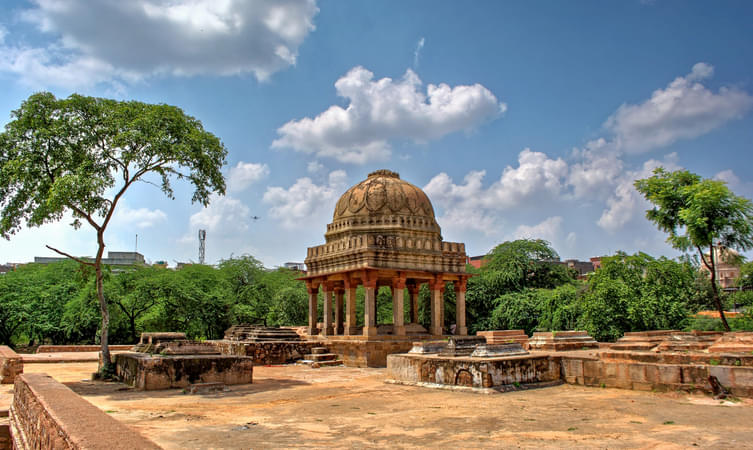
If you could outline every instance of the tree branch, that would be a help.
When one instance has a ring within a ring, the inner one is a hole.
[[[65,256],[78,262],[81,264],[88,265],[94,267],[95,263],[88,261],[83,260],[77,257],[71,255],[65,252],[59,250],[48,245],[45,245],[47,248],[61,255]]]

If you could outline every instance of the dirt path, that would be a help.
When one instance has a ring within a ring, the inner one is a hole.
[[[45,372],[68,385],[100,408],[167,448],[362,447],[490,447],[686,448],[695,446],[719,448],[753,448],[753,401],[747,400],[736,403],[714,401],[708,397],[580,387],[567,385],[535,390],[492,395],[473,394],[385,384],[383,369],[324,368],[314,369],[299,366],[256,367],[254,385],[232,387],[225,394],[185,395],[179,390],[138,392],[119,384],[85,381],[97,365],[90,363],[65,364],[36,364],[25,367],[27,372]]]

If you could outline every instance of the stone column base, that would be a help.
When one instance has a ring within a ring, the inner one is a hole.
[[[364,326],[363,331],[363,335],[366,336],[376,336],[378,333],[378,328],[375,326]]]
[[[362,333],[359,333],[358,327],[344,327],[344,335],[348,336],[352,336],[359,335]]]
[[[404,326],[396,326],[392,329],[394,329],[394,333],[395,335],[404,336],[406,335],[406,327]]]
[[[333,328],[331,327],[324,327],[321,331],[321,335],[326,336],[330,336],[334,334]]]
[[[467,327],[458,327],[456,330],[456,334],[459,335],[466,336],[468,335],[468,331]]]

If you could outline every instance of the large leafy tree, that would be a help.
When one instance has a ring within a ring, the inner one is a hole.
[[[684,251],[692,250],[697,251],[705,268],[710,272],[714,303],[718,310],[725,330],[730,330],[725,316],[716,281],[716,249],[730,248],[744,251],[753,248],[753,203],[748,199],[737,196],[721,181],[705,179],[688,171],[678,171],[670,172],[658,167],[650,178],[635,180],[635,186],[654,207],[647,211],[646,217],[653,222],[663,231],[669,233],[668,241],[674,248]]]
[[[207,205],[213,192],[224,194],[225,184],[221,169],[225,162],[227,152],[218,138],[204,129],[198,120],[187,115],[179,108],[163,104],[155,105],[132,101],[127,102],[75,95],[59,100],[53,94],[44,92],[32,95],[10,114],[12,118],[0,135],[0,235],[7,239],[24,225],[33,227],[61,219],[65,213],[72,213],[74,228],[86,223],[96,234],[97,251],[94,259],[82,259],[50,246],[52,250],[93,268],[96,274],[96,287],[102,319],[101,342],[105,370],[110,370],[110,355],[108,345],[109,312],[103,289],[103,271],[102,262],[105,246],[104,235],[119,202],[130,187],[138,182],[155,183],[168,197],[173,198],[172,179],[186,179],[194,185],[193,201]]]

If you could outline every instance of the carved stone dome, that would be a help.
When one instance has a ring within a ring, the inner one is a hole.
[[[333,222],[328,228],[328,234],[333,234],[366,225],[373,229],[382,227],[419,229],[436,233],[441,232],[436,221],[433,207],[428,197],[421,189],[410,183],[401,179],[398,173],[389,170],[381,169],[369,174],[367,179],[353,186],[344,193],[337,202],[333,216]]]

